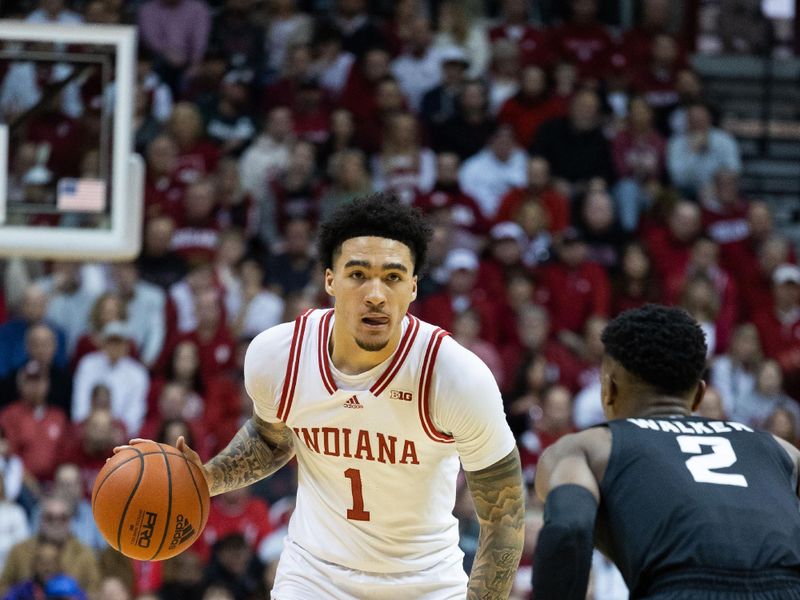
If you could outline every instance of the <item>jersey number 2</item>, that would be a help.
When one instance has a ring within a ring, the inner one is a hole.
[[[362,486],[360,470],[351,468],[344,472],[345,477],[350,479],[353,502],[353,509],[347,509],[347,519],[361,521],[370,521],[370,512],[364,510],[364,504],[362,490]]]
[[[748,487],[747,479],[741,474],[718,473],[713,470],[729,467],[735,463],[737,458],[730,442],[727,438],[717,436],[713,437],[681,435],[676,438],[682,452],[688,454],[700,454],[686,460],[686,465],[695,481],[703,483]],[[711,453],[703,454],[703,446],[711,447]]]

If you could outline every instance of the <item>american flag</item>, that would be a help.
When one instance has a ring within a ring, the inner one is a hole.
[[[62,211],[91,212],[104,212],[106,205],[106,184],[105,180],[84,178],[79,179],[71,178],[60,179],[57,188],[57,208]]]

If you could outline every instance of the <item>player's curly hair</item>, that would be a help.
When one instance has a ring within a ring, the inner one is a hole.
[[[354,237],[367,236],[382,237],[398,241],[409,247],[414,263],[414,273],[417,274],[424,264],[427,254],[427,246],[432,233],[431,227],[426,223],[422,214],[417,210],[401,203],[395,195],[386,193],[375,193],[339,206],[327,220],[320,225],[318,247],[320,259],[324,268],[332,268],[336,255],[345,241]]]
[[[611,321],[602,333],[602,340],[607,354],[622,365],[627,370],[662,393],[680,395],[690,391],[699,381],[705,369],[707,348],[704,334],[698,323],[684,309],[648,304],[643,307],[626,311]]]

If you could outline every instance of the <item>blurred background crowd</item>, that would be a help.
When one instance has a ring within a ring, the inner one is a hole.
[[[800,272],[792,239],[775,223],[772,205],[742,193],[739,179],[746,164],[737,138],[725,129],[692,61],[701,53],[791,56],[795,21],[771,17],[763,2],[743,0],[694,1],[358,0],[45,0],[2,4],[1,16],[42,23],[130,23],[139,27],[134,128],[136,150],[146,158],[143,249],[137,260],[121,263],[3,260],[0,294],[0,599],[245,600],[267,597],[293,503],[294,465],[258,485],[214,499],[207,529],[190,551],[163,563],[133,562],[110,549],[93,526],[89,498],[94,478],[114,446],[136,436],[172,443],[182,434],[205,460],[225,446],[253,409],[241,382],[243,354],[254,335],[311,307],[329,306],[313,247],[318,224],[333,208],[375,190],[388,191],[427,214],[435,230],[413,314],[448,330],[489,365],[503,393],[508,419],[518,440],[527,483],[532,484],[539,454],[561,436],[603,421],[599,398],[600,335],[609,317],[651,301],[683,306],[700,322],[708,338],[708,390],[701,413],[765,428],[796,445],[800,420]],[[84,97],[54,105],[36,139],[12,152],[10,190],[35,184],[37,147],[48,146],[47,169],[55,178],[91,163],[91,152],[80,153]],[[530,598],[530,565],[542,508],[531,493],[525,554],[513,598]],[[463,481],[455,508],[468,570],[479,532]],[[617,573],[599,555],[595,562],[592,598],[605,600],[628,597]],[[0,72],[0,114],[7,120],[20,111],[21,82]]]

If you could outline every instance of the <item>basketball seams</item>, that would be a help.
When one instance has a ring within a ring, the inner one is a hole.
[[[150,560],[156,559],[163,547],[169,530],[172,508],[172,474],[169,462],[168,454],[173,454],[164,451],[160,444],[159,445],[160,453],[163,454],[165,463],[168,487],[167,513],[164,530],[161,542],[157,550]]]
[[[140,467],[136,483],[131,491],[127,500],[119,521],[117,537],[117,550],[121,552],[122,551],[121,540],[121,535],[124,528],[125,521],[125,517],[135,494],[143,478],[145,467],[144,460],[144,453],[132,447],[131,448],[140,455],[137,457],[140,461]],[[104,483],[107,477],[101,482]],[[117,467],[113,470],[116,471]]]
[[[92,510],[94,510],[95,503],[101,489],[106,480],[121,467],[134,460],[136,460],[142,457],[155,454],[161,454],[162,452],[151,451],[149,452],[142,452],[138,450],[135,450],[139,455],[131,457],[121,462],[108,472],[100,483],[96,484],[96,489],[93,490],[92,506]],[[183,458],[188,461],[184,455],[179,453],[167,452],[167,454]],[[132,445],[130,449],[135,449]]]

